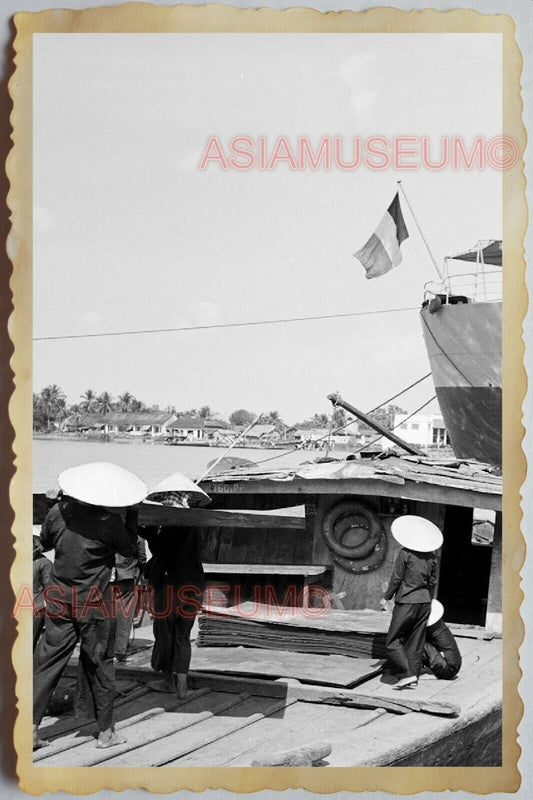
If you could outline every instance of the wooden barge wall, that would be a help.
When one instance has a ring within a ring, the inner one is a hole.
[[[416,514],[432,520],[444,533],[437,595],[447,607],[457,606],[447,620],[488,626],[493,634],[501,632],[501,514],[497,514],[494,547],[474,547],[471,542],[472,508],[409,499],[385,497],[378,495],[291,493],[286,485],[281,492],[254,492],[254,482],[239,484],[212,482],[205,486],[214,501],[209,508],[185,510],[165,509],[171,523],[197,527],[202,539],[202,557],[207,566],[208,577],[214,584],[229,583],[242,587],[241,598],[251,597],[255,587],[273,586],[282,600],[285,591],[291,585],[299,589],[306,583],[319,582],[336,597],[341,596],[341,608],[378,610],[399,548],[390,531],[391,522],[400,513]],[[387,544],[384,560],[376,569],[354,574],[337,565],[323,535],[325,518],[336,505],[347,502],[364,505],[375,513],[384,528]],[[42,521],[46,508],[43,495],[34,495],[34,524]],[[464,608],[470,607],[477,597],[477,608],[472,618],[461,617],[461,595],[469,591],[470,595],[463,599]],[[305,579],[306,567],[327,567],[322,577]],[[140,515],[161,513],[161,509],[145,506]],[[301,570],[292,572],[283,569],[287,565],[298,566]],[[294,514],[294,509],[303,505],[306,513]],[[225,573],[223,564],[232,565]]]

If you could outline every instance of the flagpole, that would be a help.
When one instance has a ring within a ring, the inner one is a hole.
[[[432,252],[430,247],[422,231],[403,187],[401,179],[397,183],[400,189],[417,227],[418,230],[427,250],[432,261],[436,271],[441,281],[444,281],[444,277],[439,267],[435,257]]]

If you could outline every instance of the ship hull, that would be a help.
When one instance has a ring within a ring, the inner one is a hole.
[[[426,306],[421,313],[423,331],[440,408],[453,450],[458,458],[473,459],[501,467],[502,450],[502,303],[473,303],[469,304],[444,305],[432,314]]]

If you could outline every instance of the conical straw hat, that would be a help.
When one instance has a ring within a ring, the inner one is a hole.
[[[190,506],[201,506],[206,505],[212,500],[200,487],[187,477],[181,473],[176,472],[164,479],[151,489],[148,496],[149,500],[154,500],[153,495],[169,492],[186,493],[190,496]]]
[[[422,517],[411,515],[407,515],[396,518],[392,523],[391,528],[391,532],[396,541],[406,548],[418,552],[430,552],[438,549],[442,546],[443,540],[442,534],[438,527],[430,521]]]
[[[141,502],[145,499],[148,490],[144,482],[134,474],[114,464],[106,462],[95,462],[81,465],[64,470],[58,477],[58,483],[64,494],[87,504],[113,508],[128,507]]]
[[[440,620],[443,616],[444,612],[444,608],[441,602],[435,599],[431,600],[431,606],[430,615],[427,622],[428,627],[433,625]]]

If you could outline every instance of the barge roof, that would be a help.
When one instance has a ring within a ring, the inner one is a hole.
[[[310,462],[288,467],[264,467],[260,465],[234,469],[230,471],[209,476],[200,485],[209,494],[233,493],[238,494],[261,493],[378,495],[488,509],[500,511],[502,506],[502,478],[485,465],[469,462],[456,461],[441,463],[414,457],[391,456],[370,461],[360,460],[333,461],[324,463]]]

